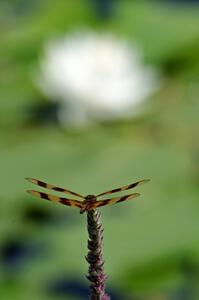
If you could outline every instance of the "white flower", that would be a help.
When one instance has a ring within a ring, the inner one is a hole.
[[[66,124],[70,123],[76,125],[84,124],[89,121],[99,119],[99,120],[129,117],[138,111],[138,105],[157,87],[156,74],[150,67],[143,67],[140,63],[139,53],[124,40],[120,40],[110,34],[99,34],[91,32],[83,33],[78,33],[68,35],[63,38],[50,41],[46,46],[41,61],[37,82],[42,90],[52,99],[61,103],[60,108],[59,117],[62,123]]]

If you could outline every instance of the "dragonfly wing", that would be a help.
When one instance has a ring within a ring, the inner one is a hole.
[[[33,190],[27,190],[27,192],[31,194],[40,198],[55,202],[62,203],[62,204],[74,207],[82,208],[83,207],[83,203],[80,201],[72,199],[61,197],[60,197],[53,195],[37,191]]]
[[[147,179],[143,179],[145,180],[141,180],[131,184],[124,186],[119,188],[113,189],[112,190],[101,193],[96,196],[97,197],[110,194],[123,191],[128,190],[137,186],[145,183],[151,180]]]
[[[100,200],[96,202],[91,205],[91,209],[95,209],[95,208],[103,206],[108,204],[112,204],[121,202],[132,199],[139,196],[141,194],[137,193],[132,193],[134,194],[127,195],[120,197],[112,198],[110,199]]]
[[[71,194],[84,199],[85,198],[81,195],[71,191],[67,189],[61,188],[51,184],[46,183],[42,181],[32,178],[26,178],[28,181],[32,183],[47,189],[53,190],[58,192],[62,192],[66,194]]]

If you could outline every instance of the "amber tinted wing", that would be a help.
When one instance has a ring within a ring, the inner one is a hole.
[[[101,196],[110,194],[122,191],[128,190],[137,186],[145,183],[151,180],[147,179],[144,179],[146,180],[141,180],[131,184],[118,188],[110,190],[111,191],[107,191],[97,195],[96,197],[100,197]]]
[[[126,200],[129,200],[139,196],[141,194],[137,193],[132,193],[134,194],[127,195],[120,197],[112,198],[110,199],[100,200],[92,204],[91,205],[89,208],[94,209],[98,207],[104,206],[104,205],[117,203],[122,202]]]
[[[56,196],[33,190],[27,190],[27,192],[31,194],[40,198],[55,202],[62,203],[62,204],[74,207],[82,208],[83,207],[83,203],[80,201],[72,199],[61,197]]]
[[[62,192],[66,194],[71,194],[84,199],[85,198],[81,195],[71,191],[67,189],[61,188],[51,184],[49,184],[39,180],[31,178],[25,178],[32,183],[47,189],[53,190],[58,192]]]

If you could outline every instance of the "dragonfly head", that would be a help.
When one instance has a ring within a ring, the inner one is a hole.
[[[89,210],[91,204],[96,202],[96,196],[92,195],[87,195],[85,198],[84,202],[83,200],[84,207],[81,208],[80,212],[81,214],[88,210]]]
[[[87,195],[85,198],[85,203],[92,203],[96,202],[96,196],[94,195]]]

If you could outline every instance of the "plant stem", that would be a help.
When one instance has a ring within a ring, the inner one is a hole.
[[[88,210],[87,213],[87,227],[89,236],[88,243],[88,253],[86,259],[89,264],[88,274],[87,277],[91,283],[90,285],[91,291],[91,295],[90,300],[110,300],[110,297],[107,296],[105,292],[105,282],[107,278],[103,268],[104,263],[102,255],[103,228],[101,222],[101,217],[100,213],[96,210]]]

